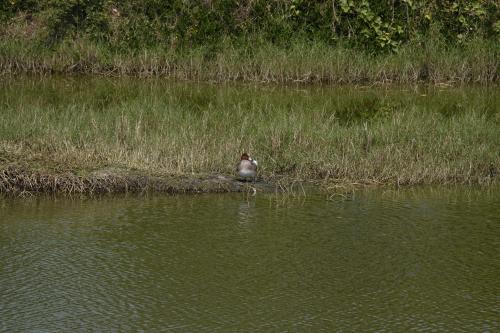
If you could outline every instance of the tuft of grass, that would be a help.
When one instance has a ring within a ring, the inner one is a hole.
[[[105,168],[116,168],[156,177],[220,174],[230,176],[234,174],[234,166],[241,152],[248,151],[259,161],[260,174],[264,179],[286,187],[299,181],[321,182],[326,188],[342,184],[486,184],[496,181],[500,172],[500,97],[498,86],[459,88],[406,86],[400,87],[321,87],[258,85],[219,85],[171,82],[162,80],[100,79],[94,77],[37,79],[32,77],[3,80],[0,84],[0,169],[18,166],[46,174],[70,174],[83,177]]]

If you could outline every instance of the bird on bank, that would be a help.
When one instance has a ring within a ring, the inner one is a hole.
[[[251,179],[255,181],[257,173],[257,165],[258,165],[257,161],[251,158],[247,153],[243,153],[240,158],[240,160],[237,165],[237,172],[240,179],[245,180],[249,180]]]

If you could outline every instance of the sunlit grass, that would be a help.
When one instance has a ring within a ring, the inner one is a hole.
[[[114,51],[101,45],[82,39],[68,40],[51,48],[47,48],[34,41],[14,35],[5,35],[0,41],[0,74],[37,73],[41,74],[62,73],[68,74],[82,73],[109,76],[137,76],[142,77],[161,76],[184,80],[227,82],[241,81],[256,82],[295,83],[299,82],[312,83],[397,83],[404,84],[421,82],[454,84],[475,83],[487,84],[498,81],[498,61],[500,50],[499,44],[484,40],[473,40],[459,47],[449,47],[430,40],[422,44],[417,43],[402,46],[397,53],[372,54],[341,45],[329,46],[323,43],[297,40],[286,48],[256,39],[241,42],[225,40],[216,45],[186,49],[146,49],[132,52]]]
[[[308,88],[301,86],[280,87],[267,85],[257,87],[249,85],[227,86],[200,84],[169,83],[157,80],[107,80],[91,78],[38,80],[33,78],[2,81],[0,92],[0,167],[15,164],[23,164],[35,169],[82,174],[99,169],[113,167],[156,175],[217,174],[232,175],[240,153],[247,150],[259,161],[260,175],[267,179],[311,180],[329,183],[421,184],[428,183],[490,183],[500,171],[500,96],[498,88],[441,89],[434,87],[353,88]]]

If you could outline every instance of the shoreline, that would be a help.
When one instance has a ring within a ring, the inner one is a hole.
[[[451,87],[478,85],[485,86],[496,86],[500,83],[499,66],[493,66],[485,70],[486,73],[470,74],[466,71],[461,72],[460,68],[467,64],[458,65],[447,73],[436,73],[429,76],[421,74],[426,69],[419,64],[409,63],[405,71],[378,68],[377,73],[368,73],[341,75],[333,73],[324,74],[324,69],[313,72],[306,68],[296,73],[266,73],[268,69],[260,68],[254,72],[246,71],[235,73],[218,73],[214,70],[209,70],[201,75],[197,68],[188,68],[176,65],[164,64],[159,67],[154,64],[142,67],[121,68],[117,66],[110,67],[106,65],[96,64],[96,68],[81,69],[87,61],[56,65],[48,64],[43,61],[29,60],[25,62],[16,62],[12,64],[0,63],[0,77],[40,76],[44,77],[57,76],[89,76],[107,78],[167,79],[171,81],[188,82],[197,82],[221,84],[228,83],[244,83],[290,85],[294,84],[307,85],[339,86],[346,85],[373,86],[408,85],[429,85]],[[201,63],[199,67],[218,67],[216,63]],[[356,69],[348,67],[348,71]]]
[[[108,168],[95,171],[83,176],[79,176],[74,172],[55,173],[47,172],[12,165],[0,169],[0,194],[15,197],[28,197],[48,194],[68,196],[75,195],[93,196],[106,194],[143,193],[151,193],[171,195],[182,194],[231,193],[244,192],[254,195],[258,193],[289,193],[299,191],[293,187],[298,183],[300,191],[306,193],[303,185],[307,183],[306,187],[314,186],[319,190],[331,195],[340,195],[344,192],[350,192],[356,188],[377,187],[396,187],[441,186],[456,186],[460,185],[472,187],[479,186],[489,187],[498,184],[498,175],[493,174],[488,177],[474,180],[470,179],[451,179],[447,182],[438,183],[426,182],[407,184],[396,180],[383,183],[376,180],[362,179],[356,181],[343,179],[323,180],[304,180],[292,179],[284,177],[280,180],[259,178],[255,183],[238,181],[237,177],[219,174],[167,175],[151,175],[112,168]]]
[[[80,176],[70,172],[60,173],[52,173],[11,166],[0,169],[0,194],[4,194],[19,197],[45,194],[68,195],[91,195],[130,193],[194,194],[209,193],[252,192],[270,192],[277,191],[277,186],[260,179],[256,183],[238,181],[235,177],[214,174],[198,175],[178,175],[158,176],[143,174],[139,174],[111,168],[94,171],[88,175]]]

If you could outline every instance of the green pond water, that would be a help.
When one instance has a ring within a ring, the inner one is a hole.
[[[345,198],[335,197],[333,201],[321,194],[293,197],[275,194],[250,196],[238,194],[182,196],[139,196],[90,199],[33,198],[28,200],[0,199],[0,332],[66,332],[85,331],[118,332],[174,332],[339,331],[348,332],[373,331],[498,332],[500,328],[500,188],[477,189],[465,188],[427,188],[398,190],[383,189],[359,191]]]

